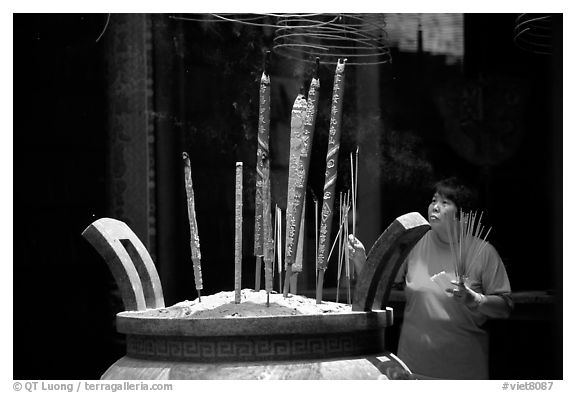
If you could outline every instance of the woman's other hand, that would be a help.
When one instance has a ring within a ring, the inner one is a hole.
[[[361,242],[353,235],[349,235],[348,240],[348,247],[350,258],[353,262],[357,274],[359,274],[366,260],[366,253],[365,248]]]
[[[445,291],[453,295],[453,299],[457,302],[464,305],[473,310],[477,309],[485,300],[485,296],[473,290],[463,282],[459,281],[450,281],[456,288],[449,288]]]

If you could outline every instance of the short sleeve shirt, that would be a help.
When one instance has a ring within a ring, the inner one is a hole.
[[[437,284],[430,277],[444,271],[451,280],[456,279],[454,263],[449,244],[442,241],[430,230],[416,245],[406,259],[404,265],[406,288],[406,304],[398,351],[398,356],[405,362],[412,372],[434,378],[451,379],[488,379],[488,334],[482,327],[486,320],[485,316],[455,301]],[[486,244],[479,256],[468,268],[467,273],[467,285],[477,292],[487,295],[508,295],[511,290],[507,274],[501,259],[492,245]]]

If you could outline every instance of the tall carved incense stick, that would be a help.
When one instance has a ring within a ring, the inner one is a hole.
[[[257,149],[257,161],[256,170],[257,174],[256,185],[255,216],[254,245],[254,254],[256,258],[255,283],[255,290],[260,290],[261,273],[262,267],[262,259],[264,255],[263,216],[263,204],[264,196],[263,191],[264,171],[269,165],[268,154],[269,156],[269,137],[270,115],[270,80],[269,73],[270,51],[266,51],[264,70],[262,74],[260,83],[259,104],[258,144]]]
[[[327,155],[326,162],[326,168],[320,231],[320,241],[318,253],[318,277],[316,295],[316,301],[319,305],[322,300],[322,293],[324,273],[327,267],[328,260],[326,257],[327,250],[330,240],[333,214],[334,194],[337,176],[338,156],[340,141],[342,109],[342,104],[344,92],[344,77],[346,58],[342,62],[339,58],[336,68],[333,91]]]
[[[317,57],[315,75],[310,84],[307,101],[302,94],[299,94],[295,101],[292,112],[291,125],[290,158],[288,185],[288,193],[286,215],[286,248],[285,257],[286,273],[284,289],[284,297],[288,295],[289,282],[297,280],[291,274],[302,271],[302,265],[295,263],[296,254],[299,240],[305,196],[311,151],[317,111],[320,85],[319,78],[319,61]]]
[[[191,166],[189,157],[187,153],[183,151],[182,156],[184,161],[185,183],[190,230],[190,235],[191,257],[193,263],[193,267],[195,280],[195,285],[198,295],[199,302],[201,302],[201,291],[203,288],[201,268],[201,256],[197,222],[196,219],[193,186],[191,174]]]
[[[238,304],[241,302],[241,283],[242,261],[242,188],[243,162],[237,162],[236,165],[235,210],[235,303]]]
[[[296,213],[301,204],[301,194],[297,192],[297,183],[302,182],[303,172],[303,164],[300,157],[303,146],[304,126],[307,103],[303,93],[301,91],[296,98],[292,109],[291,116],[290,152],[287,197],[286,220],[285,266],[286,273],[284,287],[284,298],[288,295],[292,273],[292,266],[294,263],[298,238],[298,233],[296,229],[299,220]]]

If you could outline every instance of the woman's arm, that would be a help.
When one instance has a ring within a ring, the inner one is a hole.
[[[476,292],[466,285],[455,281],[451,282],[457,287],[453,289],[447,289],[447,292],[452,293],[454,300],[464,305],[470,309],[491,318],[508,318],[512,310],[512,302],[507,295],[484,295]]]
[[[479,312],[488,317],[493,318],[507,318],[510,316],[512,309],[511,304],[503,296],[499,295],[480,295],[484,299],[479,303],[478,303],[475,309]]]

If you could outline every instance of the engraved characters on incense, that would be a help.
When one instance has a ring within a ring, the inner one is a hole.
[[[189,216],[190,234],[191,257],[193,264],[195,282],[195,286],[198,293],[199,300],[201,300],[201,291],[203,287],[201,269],[201,257],[199,237],[195,211],[195,204],[193,186],[191,172],[191,166],[189,157],[187,153],[183,151],[182,156],[184,162],[185,186],[187,196],[188,218]]]
[[[292,269],[295,259],[295,250],[298,240],[298,234],[296,231],[296,211],[302,202],[302,195],[296,193],[296,185],[298,182],[298,177],[304,176],[300,171],[302,165],[300,157],[303,143],[303,137],[304,121],[307,103],[303,93],[299,93],[296,98],[292,109],[291,116],[290,151],[287,197],[286,220],[285,268],[286,272],[284,290],[284,296],[288,295],[290,279],[293,273]]]
[[[238,304],[241,302],[241,282],[242,260],[242,193],[243,183],[242,185],[243,166],[243,162],[236,162],[235,203],[235,303]]]
[[[269,168],[269,137],[270,115],[270,79],[265,70],[262,74],[260,83],[259,102],[259,117],[257,145],[256,184],[254,247],[254,254],[256,258],[256,266],[255,289],[260,290],[261,261],[264,254],[263,218],[264,186],[264,176],[265,168]]]
[[[320,82],[317,76],[311,80],[307,101],[301,94],[296,98],[292,113],[291,130],[290,157],[286,224],[287,228],[286,251],[286,277],[284,291],[285,297],[288,292],[287,285],[293,272],[302,272],[302,261],[298,257],[298,248],[301,250],[303,238],[301,234],[304,217],[304,209],[307,181],[318,103]]]
[[[337,176],[338,158],[341,130],[342,106],[344,91],[344,79],[346,58],[341,63],[340,58],[336,67],[334,83],[330,121],[325,179],[320,228],[320,236],[317,265],[318,277],[316,297],[317,303],[321,303],[322,295],[323,277],[328,263],[327,254],[330,241],[330,237],[333,217],[333,212],[334,196]]]

